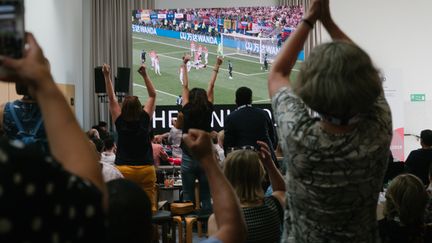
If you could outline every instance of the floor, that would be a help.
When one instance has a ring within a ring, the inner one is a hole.
[[[198,233],[194,229],[192,241],[195,243],[198,243],[208,238],[204,237],[198,237]],[[176,241],[177,243],[179,238],[178,234],[178,230],[176,230],[176,239],[177,239]],[[161,235],[161,230],[159,227],[159,235]],[[159,242],[162,243],[162,239],[160,239]],[[186,243],[184,238],[183,242],[184,243]],[[183,234],[185,233],[184,232],[185,228],[184,227]],[[184,237],[184,235],[182,236]]]

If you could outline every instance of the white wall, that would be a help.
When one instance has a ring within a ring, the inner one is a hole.
[[[155,0],[155,9],[163,9],[190,8],[195,7],[193,8],[208,7],[206,8],[215,7],[236,7],[259,6],[268,6],[277,5],[278,1],[276,0]]]
[[[429,12],[432,8],[432,0],[414,0],[410,1],[400,0],[365,0],[361,1],[355,0],[331,0],[331,9],[335,20],[343,30],[347,32],[352,39],[368,52],[378,67],[383,70],[400,70],[402,74],[405,133],[419,134],[422,129],[432,128],[432,26],[432,16]],[[406,137],[405,144],[405,156],[414,148],[418,148],[418,142],[414,139]],[[425,93],[427,101],[416,103],[410,102],[410,93]]]
[[[87,80],[89,70],[82,67],[86,60],[90,60],[90,55],[88,49],[84,53],[84,49],[90,46],[90,41],[84,41],[83,38],[88,36],[84,30],[83,25],[90,26],[89,17],[87,23],[82,22],[85,14],[88,7],[84,8],[91,1],[79,0],[25,0],[25,20],[26,30],[34,33],[46,56],[49,60],[51,64],[51,68],[54,78],[57,83],[75,84],[75,107],[77,117],[81,124],[83,124],[84,116],[83,80]]]

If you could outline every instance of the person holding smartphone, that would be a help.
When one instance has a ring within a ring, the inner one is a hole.
[[[69,241],[94,242],[103,242],[105,233],[103,212],[107,207],[107,198],[106,187],[103,181],[97,154],[79,125],[64,97],[56,85],[50,72],[49,64],[37,42],[32,34],[27,34],[27,41],[28,47],[25,52],[23,58],[16,59],[4,56],[0,56],[0,64],[7,72],[0,74],[0,80],[6,80],[24,85],[28,88],[29,93],[37,102],[40,108],[52,156],[47,156],[36,147],[17,141],[12,141],[5,138],[0,139],[0,234],[0,242],[65,242]]]

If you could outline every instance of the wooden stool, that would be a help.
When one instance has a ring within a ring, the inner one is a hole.
[[[206,224],[212,212],[207,210],[202,210],[200,206],[200,201],[199,190],[200,188],[197,180],[195,183],[195,209],[193,213],[188,214],[176,216],[173,217],[173,220],[177,223],[178,227],[179,237],[179,243],[182,243],[182,237],[183,239],[182,230],[182,221],[185,220],[185,243],[192,243],[193,233],[193,227],[194,223],[197,223],[197,229],[199,238],[203,237],[203,229],[202,231],[203,224]]]
[[[186,243],[192,243],[193,228],[193,224],[197,221],[197,218],[195,217],[187,217],[185,218],[186,226]]]
[[[176,225],[177,223],[178,234],[179,238],[178,243],[183,243],[183,229],[182,220],[181,216],[173,216],[173,221]],[[174,239],[175,241],[175,237],[174,235]]]

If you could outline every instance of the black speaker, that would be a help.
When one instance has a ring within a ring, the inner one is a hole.
[[[95,68],[94,69],[95,90],[95,93],[106,93],[106,90],[104,76],[102,71],[102,67],[97,67]]]
[[[124,93],[129,93],[130,74],[130,68],[122,67],[118,67],[117,72],[117,76],[115,84],[115,92]]]

